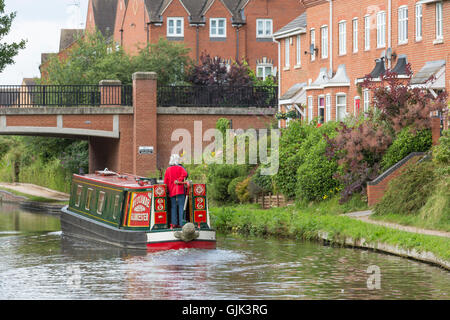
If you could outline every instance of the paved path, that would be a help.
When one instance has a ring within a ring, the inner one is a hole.
[[[421,234],[438,236],[450,238],[450,232],[441,231],[435,230],[423,229],[411,226],[406,226],[394,223],[387,222],[374,220],[370,219],[370,215],[373,213],[370,209],[366,211],[362,211],[349,213],[344,215],[352,218],[369,223],[379,225],[404,231],[409,232],[417,233]]]
[[[0,189],[5,188],[24,193],[29,195],[42,197],[55,200],[62,201],[69,201],[69,194],[53,190],[39,186],[31,184],[23,183],[8,183],[0,182]]]

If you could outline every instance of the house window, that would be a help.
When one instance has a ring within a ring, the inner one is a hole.
[[[325,97],[323,96],[319,96],[318,99],[318,123],[324,123],[325,121]]]
[[[353,51],[354,53],[358,52],[358,21],[357,19],[353,19],[352,21],[353,33]]]
[[[75,202],[75,206],[79,207],[80,205],[82,193],[83,187],[81,185],[77,185],[76,198]]]
[[[338,94],[336,97],[336,120],[339,121],[343,121],[346,116],[346,95],[344,94]]]
[[[346,22],[344,21],[339,23],[339,55],[345,55],[346,53]]]
[[[226,19],[224,18],[211,18],[210,21],[210,36],[211,38],[222,37],[226,37]]]
[[[369,111],[370,99],[370,93],[367,89],[363,91],[363,108],[364,112],[368,112]]]
[[[321,29],[321,56],[323,59],[328,58],[328,26],[323,26]]]
[[[436,2],[436,39],[441,40],[443,39],[443,11],[442,2],[438,2],[437,4]]]
[[[329,95],[326,95],[326,99],[325,103],[326,109],[326,121],[331,121],[331,95],[327,94]]]
[[[257,65],[257,78],[262,79],[260,80],[265,80],[267,77],[272,75],[272,66],[270,65]]]
[[[285,41],[285,68],[289,68],[290,66],[290,38],[286,38]]]
[[[308,98],[308,120],[309,122],[312,121],[313,117],[313,98],[314,97],[310,96]]]
[[[416,41],[420,41],[422,38],[423,18],[423,9],[422,4],[418,3],[420,4],[416,4],[415,10],[415,14],[416,28],[415,33]]]
[[[381,11],[377,13],[377,46],[378,48],[385,47],[386,43],[386,13],[383,11]]]
[[[311,29],[310,32],[310,41],[311,47],[315,48],[316,47],[315,44],[315,29]],[[311,61],[314,61],[315,59],[315,51],[314,49],[311,53]]]
[[[97,214],[101,215],[103,211],[105,202],[105,192],[101,191],[100,191],[97,203]]]
[[[184,35],[184,19],[182,18],[167,18],[167,36],[170,37],[183,37]]]
[[[364,19],[364,46],[365,50],[370,50],[370,16],[365,16]]]
[[[301,40],[300,35],[297,35],[296,40],[296,65],[299,66],[301,65]]]
[[[407,43],[408,39],[408,7],[404,6],[405,7],[400,7],[398,10],[398,40],[399,44],[406,43]]]
[[[257,19],[256,22],[257,28],[256,33],[256,37],[259,38],[270,38],[272,37],[273,29],[272,24],[273,26],[272,19]]]

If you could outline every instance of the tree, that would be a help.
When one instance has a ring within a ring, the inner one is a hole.
[[[15,12],[8,14],[4,15],[5,9],[5,4],[4,0],[0,0],[0,72],[2,72],[7,65],[14,63],[13,58],[18,54],[19,50],[24,49],[26,44],[26,40],[22,40],[18,43],[14,42],[10,44],[2,42],[3,37],[9,33],[12,23],[16,15]]]

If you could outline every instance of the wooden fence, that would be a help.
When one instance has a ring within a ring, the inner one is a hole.
[[[268,194],[269,195],[264,195],[258,196],[254,199],[254,203],[256,203],[260,204],[263,209],[268,209],[274,207],[284,207],[293,203],[293,201],[286,201],[285,197],[283,195],[277,194],[276,195]]]

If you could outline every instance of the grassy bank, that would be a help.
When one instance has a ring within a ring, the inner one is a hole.
[[[344,216],[338,214],[359,209],[358,206],[351,206],[341,207],[334,199],[317,205],[282,208],[275,208],[267,210],[260,209],[255,205],[243,205],[230,207],[210,208],[213,224],[219,231],[262,236],[270,236],[287,237],[296,239],[315,240],[321,239],[320,233],[327,233],[330,240],[340,244],[346,238],[350,237],[356,240],[365,239],[366,242],[373,243],[379,242],[405,249],[414,249],[420,252],[430,252],[439,258],[450,261],[450,241],[446,238],[411,233],[370,224]]]

